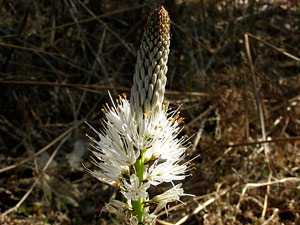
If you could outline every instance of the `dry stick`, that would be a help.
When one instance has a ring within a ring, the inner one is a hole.
[[[60,53],[55,53],[41,50],[33,48],[16,45],[9,44],[5,43],[8,47],[17,48],[31,51],[38,55],[55,73],[62,73],[61,71],[57,70],[47,61],[40,55],[39,56],[40,52],[42,54],[48,55],[57,59],[57,56],[61,57],[61,60],[65,63],[70,65],[88,74],[90,74],[90,72],[78,66],[74,63],[73,64],[72,60],[65,55]],[[28,45],[30,44],[26,43],[24,43]],[[0,41],[0,43],[4,43],[2,42]]]
[[[176,221],[175,225],[180,225],[184,223],[186,221],[191,217],[194,215],[198,214],[201,210],[205,209],[206,207],[219,199],[226,194],[231,190],[237,186],[239,184],[237,183],[232,186],[234,187],[228,188],[224,190],[219,193],[218,194],[218,190],[215,194],[216,196],[211,198],[203,203],[204,204],[199,204],[197,208],[191,213],[187,215],[182,218],[177,222]]]
[[[250,53],[250,50],[248,36],[249,36],[255,40],[260,42],[266,45],[283,54],[299,62],[300,62],[300,58],[297,57],[265,41],[260,39],[257,37],[247,32],[245,35],[247,54],[249,59],[251,72],[252,74],[253,80],[255,81],[254,75],[254,71]],[[267,209],[268,195],[270,191],[270,186],[267,186],[267,193],[265,196],[264,207],[261,218],[264,219],[266,212]],[[266,150],[267,145],[264,145],[265,150],[265,154],[267,157],[267,161],[270,172],[268,180],[270,183],[272,176],[272,172],[270,163],[267,149]],[[265,140],[264,134],[263,123],[262,124],[263,139]],[[295,96],[297,97],[293,99],[296,99],[300,96]],[[258,103],[259,103],[261,102],[259,100]],[[260,112],[262,112],[260,108]],[[259,104],[259,108],[260,107],[260,104]]]
[[[296,136],[298,137],[281,138],[274,139],[270,140],[257,141],[251,142],[243,142],[234,144],[220,145],[215,145],[211,147],[217,147],[215,146],[222,147],[235,147],[244,146],[255,145],[267,143],[284,142],[295,142],[300,141],[300,136]]]
[[[138,5],[133,7],[131,7],[124,9],[117,10],[97,16],[83,20],[69,23],[54,27],[45,29],[38,32],[39,33],[47,32],[49,31],[53,32],[54,30],[62,28],[73,25],[84,23],[95,20],[99,20],[99,18],[101,18],[127,11],[144,7],[143,3],[142,5]],[[69,59],[66,55],[62,54],[45,51],[33,48],[30,48],[11,44],[0,41],[0,45],[24,50],[31,51],[38,53],[54,56],[57,56],[66,59],[70,60]],[[120,38],[115,32],[108,28],[106,24],[103,25],[112,32],[117,38],[121,40],[121,41],[131,54],[135,55],[135,53],[125,42],[125,41]],[[18,33],[14,35],[8,35],[0,37],[0,40],[5,38],[18,37]]]
[[[270,181],[263,183],[247,183],[243,189],[241,195],[241,196],[237,205],[237,211],[239,210],[240,206],[240,205],[242,201],[243,200],[248,188],[254,188],[266,186],[268,187],[269,186],[281,183],[292,182],[300,182],[300,178],[296,177],[288,177],[290,178],[285,178],[275,181]]]
[[[43,168],[41,172],[37,178],[36,177],[35,181],[26,193],[15,206],[4,212],[1,216],[4,218],[4,216],[15,211],[19,208],[29,195],[37,184],[39,180],[42,176],[43,174],[47,169],[51,163],[54,158],[56,154],[60,148],[68,138],[69,136],[69,135],[65,137],[59,144],[48,160],[46,164]]]
[[[270,187],[272,186],[268,185],[267,188],[267,193],[265,194],[264,205],[263,211],[261,217],[264,221],[265,217],[267,211],[268,203],[268,197],[270,193]],[[271,169],[268,177],[268,182],[271,182],[272,178],[272,171]],[[268,164],[270,170],[270,161]]]
[[[300,58],[297,57],[277,47],[259,38],[252,34],[247,32],[246,35],[249,36],[257,41],[258,41],[268,46],[281,53],[299,62],[300,62]]]
[[[204,195],[194,197],[192,200],[187,201],[187,202],[175,205],[169,208],[168,207],[168,211],[164,210],[166,211],[162,211],[156,215],[158,216],[156,217],[161,217],[163,215],[167,214],[169,212],[173,211],[177,211],[181,208],[185,208],[186,206],[187,205],[198,201],[206,198],[211,198],[216,195],[216,192],[211,192],[213,193],[209,193]]]
[[[39,151],[32,156],[16,164],[0,169],[0,173],[13,169],[33,159],[34,158],[47,150],[63,138],[78,126],[85,120],[82,120],[78,123],[77,123],[73,126],[64,132],[59,136],[44,147]]]
[[[252,34],[247,32],[246,35],[252,38],[257,41],[262,43],[275,50],[299,62],[300,62],[300,58],[297,57],[277,47],[259,38]],[[291,103],[295,101],[300,98],[300,95],[297,95],[297,96],[289,100],[288,102]],[[279,105],[270,110],[270,112],[274,111],[284,106],[284,104],[280,104],[282,105]]]
[[[279,109],[284,106],[286,106],[286,103],[281,103],[283,104],[280,104],[276,106],[271,109],[270,108],[270,112],[273,112]],[[296,101],[300,100],[300,95],[298,95],[288,100],[288,103],[291,104]],[[300,89],[299,90],[300,92]]]
[[[200,127],[198,130],[198,131],[194,140],[194,141],[191,152],[193,153],[196,152],[196,148],[197,148],[199,143],[201,139],[204,128],[205,120],[201,122]]]
[[[101,39],[98,46],[97,52],[95,52],[95,58],[94,62],[92,66],[92,73],[95,73],[96,63],[97,61],[99,65],[102,70],[102,71],[104,75],[107,79],[108,81],[109,79],[109,75],[103,62],[102,61],[102,56],[101,57],[100,59],[100,55],[101,55],[103,55],[103,48],[104,42],[106,35],[106,30],[108,29],[104,29],[102,35]]]
[[[76,84],[66,84],[62,83],[46,82],[26,81],[6,81],[0,80],[0,84],[7,84],[12,85],[16,84],[21,85],[29,85],[48,86],[52,86],[69,87],[81,89],[83,88],[87,88],[86,90],[92,92],[94,91],[92,90],[87,90],[89,89],[88,88],[93,89],[115,90],[120,91],[126,92],[130,93],[130,88],[113,87],[100,85],[96,85]],[[193,97],[193,96],[198,97],[210,97],[211,95],[206,93],[198,92],[188,92],[170,91],[166,91],[167,96],[168,95],[174,95],[179,96],[183,95]]]
[[[247,56],[249,61],[252,78],[255,92],[255,94],[258,106],[259,113],[261,124],[261,125],[262,138],[264,142],[266,139],[265,129],[264,114],[262,106],[260,97],[258,91],[255,75],[254,68],[252,60],[249,42],[248,35],[246,32],[245,37],[245,44]],[[266,159],[267,164],[270,172],[269,176],[268,181],[271,181],[272,177],[272,171],[270,163],[269,152],[269,147],[267,143],[262,144],[264,148],[264,152]],[[264,202],[264,206],[263,211],[261,217],[263,219],[265,218],[268,202],[268,196],[270,193],[270,186],[267,186],[267,192],[265,196]]]
[[[30,51],[36,52],[47,55],[56,56],[63,58],[68,59],[68,57],[66,55],[53,52],[46,51],[38,49],[27,47],[16,45],[8,43],[7,43],[0,41],[0,46],[2,46],[18,49]]]
[[[238,182],[234,184],[233,184],[231,188],[228,188],[220,192],[221,191],[219,191],[222,185],[222,183],[220,184],[215,192],[200,196],[197,196],[192,199],[194,200],[187,201],[189,202],[179,204],[172,207],[167,210],[170,211],[168,212],[177,210],[183,206],[186,207],[186,205],[197,202],[197,201],[206,198],[210,198],[202,204],[198,204],[198,206],[191,214],[187,215],[181,219],[175,224],[177,225],[181,224],[184,222],[190,217],[198,213],[206,207],[211,204],[230,191],[231,191],[236,188],[239,184],[239,182]],[[166,210],[161,212],[156,216],[159,217],[163,215],[168,213],[167,212],[167,211]],[[156,220],[160,222],[162,220]]]
[[[166,225],[173,225],[175,224],[171,223],[161,220],[158,219],[156,220],[157,224]]]
[[[249,118],[249,101],[248,96],[245,91],[243,94],[243,99],[244,99],[243,103],[244,105],[245,121],[245,131],[246,141],[249,142],[250,132],[250,128],[249,123],[250,125]],[[243,90],[247,90],[247,82],[246,73],[243,73],[244,83],[245,83],[244,85],[245,89]],[[247,164],[246,169],[247,167],[246,173],[250,172],[249,171],[249,163],[250,163],[249,159],[249,155],[247,153]],[[247,152],[248,152],[248,146],[244,146],[244,151]]]
[[[109,78],[109,76],[104,64],[100,58],[99,54],[102,52],[102,48],[104,43],[104,39],[107,30],[109,31],[120,40],[125,47],[132,55],[136,56],[136,54],[121,37],[107,26],[105,23],[98,18],[97,17],[97,21],[104,26],[105,29],[104,29],[102,37],[100,42],[98,48],[97,52],[94,53],[95,57],[95,60],[92,67],[92,71],[94,72],[94,71],[96,63],[97,61],[99,65],[107,79],[107,80],[111,80]],[[95,17],[95,14],[86,7],[83,3],[79,1],[79,2],[83,8],[87,11],[88,11],[91,16]],[[117,95],[116,90],[113,90],[113,94],[116,95]],[[89,46],[91,47],[88,41],[86,41],[88,45]],[[94,52],[93,49],[92,52]],[[108,83],[111,84],[111,82]]]
[[[223,60],[218,56],[217,55],[214,51],[207,47],[207,46],[197,39],[196,39],[191,35],[185,31],[182,27],[175,23],[176,22],[171,21],[172,25],[178,29],[186,35],[190,41],[193,41],[200,45],[201,47],[214,56],[215,56],[218,61],[224,65],[229,69],[232,70],[232,67]]]
[[[12,212],[17,210],[19,207],[26,199],[32,191],[38,182],[39,181],[39,177],[38,177],[27,192],[26,193],[15,206],[6,211],[1,215],[2,219],[4,219],[4,216]]]
[[[275,208],[272,215],[263,223],[261,224],[264,225],[273,224],[274,222],[274,218],[278,215],[279,211],[279,209],[277,208]]]
[[[146,5],[142,4],[140,5],[139,5],[123,9],[121,9],[106,13],[96,16],[86,19],[78,21],[79,22],[72,22],[60,25],[53,28],[48,28],[41,31],[39,32],[43,32],[52,31],[54,29],[60,29],[65,27],[74,25],[88,22],[102,18],[113,15],[128,11],[144,7]]]
[[[210,107],[198,116],[192,120],[192,121],[185,125],[185,129],[193,124],[197,121],[200,120],[207,115],[213,110],[217,107],[217,104],[214,105]]]
[[[108,25],[98,18],[95,19],[109,31],[118,39],[121,41],[121,42],[125,47],[132,55],[136,57],[136,54],[120,36],[121,35],[119,35],[111,29]],[[79,2],[80,4],[91,16],[96,17],[96,15],[80,1]]]
[[[55,27],[49,28],[47,28],[43,30],[36,32],[39,33],[46,32],[55,30],[70,26],[83,23],[89,22],[95,20],[99,18],[103,18],[109,16],[121,13],[123,12],[132,10],[144,7],[146,5],[140,4],[142,5],[139,5],[123,9],[121,9],[106,13],[90,18],[82,20],[76,22],[72,22],[60,25]],[[12,34],[8,35],[0,36],[0,39],[8,38],[17,37],[17,34]]]
[[[27,4],[27,5],[21,26],[18,30],[18,34],[15,36],[18,38],[20,38],[23,32],[26,28],[26,27],[28,24],[28,18],[30,17],[29,14],[31,6],[33,2],[32,0]],[[6,58],[5,63],[4,61],[3,71],[6,71],[9,63],[11,60],[13,54],[15,50],[16,49],[12,48],[9,53],[7,57]]]

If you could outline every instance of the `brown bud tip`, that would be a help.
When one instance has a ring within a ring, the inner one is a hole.
[[[146,30],[150,28],[150,32],[156,31],[157,32],[162,36],[166,36],[169,34],[170,30],[170,18],[168,13],[163,6],[159,6],[159,7],[153,10],[148,17],[147,23],[146,26]]]

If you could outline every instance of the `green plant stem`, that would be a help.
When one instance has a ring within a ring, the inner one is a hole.
[[[132,201],[132,205],[134,210],[134,215],[136,215],[138,219],[139,222],[142,222],[143,220],[143,213],[144,207],[143,203],[144,199],[140,197],[139,197],[138,201]]]
[[[134,213],[137,217],[139,222],[141,222],[143,221],[143,217],[144,203],[143,205],[144,199],[140,197],[139,197],[138,201],[132,201],[132,205],[134,210]],[[143,180],[144,168],[144,157],[145,153],[143,150],[139,159],[138,159],[134,165],[134,166],[136,170],[137,175],[139,179],[139,184],[141,185]]]

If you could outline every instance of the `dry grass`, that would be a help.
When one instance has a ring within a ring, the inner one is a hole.
[[[185,190],[197,197],[184,199],[185,205],[178,203],[170,206],[168,218],[162,211],[159,224],[300,224],[300,71],[299,67],[300,11],[297,1],[287,0],[274,3],[230,0],[170,1],[165,0],[164,4],[172,20],[172,36],[166,99],[175,107],[184,102],[180,112],[186,118],[184,134],[195,135],[191,140],[195,145],[189,149],[190,157],[199,156],[194,162],[196,170],[184,183]],[[99,218],[99,213],[106,202],[115,194],[114,189],[97,181],[83,170],[81,163],[86,161],[89,168],[86,134],[89,130],[81,122],[87,120],[92,124],[99,125],[97,120],[103,116],[100,112],[101,105],[108,101],[107,89],[115,96],[128,91],[131,86],[137,51],[143,31],[143,25],[148,12],[157,6],[157,1],[101,1],[97,0],[83,1],[19,1],[5,0],[0,3],[0,69],[1,108],[0,115],[0,217],[2,224],[113,224],[113,218],[104,213]],[[159,187],[153,194],[162,192],[163,187]]]

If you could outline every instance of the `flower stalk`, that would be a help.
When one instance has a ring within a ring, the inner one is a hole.
[[[143,206],[144,199],[140,197],[139,198],[137,201],[132,201],[133,210],[135,215],[136,216],[137,216],[139,222],[142,222],[143,220],[143,216],[144,204]],[[136,171],[137,176],[139,179],[139,185],[141,185],[143,181],[144,167],[144,152],[142,152],[140,158],[138,159],[137,160],[134,166]]]
[[[127,100],[125,94],[117,99],[115,103],[111,98],[113,107],[106,106],[102,110],[106,118],[102,122],[104,128],[101,132],[89,126],[98,136],[98,139],[88,136],[92,143],[93,162],[99,169],[94,171],[87,169],[92,175],[101,181],[118,188],[124,199],[112,199],[103,209],[117,216],[121,224],[132,225],[142,224],[147,225],[155,224],[157,213],[169,203],[178,200],[185,195],[180,183],[176,185],[172,182],[184,180],[191,168],[190,162],[182,162],[186,156],[185,152],[189,145],[186,135],[179,139],[178,135],[182,129],[180,125],[183,120],[178,111],[169,109],[168,105],[163,105],[166,82],[167,65],[170,42],[170,18],[164,7],[160,6],[149,14],[137,58],[130,101]],[[167,191],[156,196],[152,196],[148,192],[149,186],[157,186],[163,183],[171,183],[171,188]],[[154,211],[150,212],[150,205],[156,205]]]

